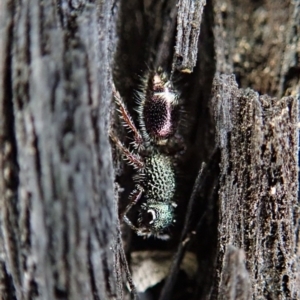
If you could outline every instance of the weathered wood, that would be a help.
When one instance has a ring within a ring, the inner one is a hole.
[[[222,276],[220,284],[221,290],[218,299],[237,299],[242,300],[251,299],[252,296],[251,281],[249,277],[249,273],[245,265],[245,254],[243,250],[235,248],[231,245],[228,245],[225,252],[223,264]]]
[[[200,28],[202,19],[203,9],[206,4],[206,0],[192,1],[194,0],[180,0],[177,5],[178,5],[177,21],[176,40],[175,52],[174,57],[173,64],[174,62],[173,68],[181,72],[191,73],[196,65],[198,52],[198,41],[200,32]]]
[[[238,287],[231,289],[232,294],[226,294],[226,285],[233,285],[231,278],[226,282],[222,279],[230,268],[225,250],[232,245],[245,252],[245,264],[251,284],[252,299],[299,299],[299,259],[296,255],[298,247],[296,243],[299,219],[298,206],[298,113],[299,91],[297,91],[298,79],[294,69],[299,67],[297,44],[299,44],[299,3],[287,1],[245,4],[225,2],[217,2],[214,8],[216,21],[216,65],[217,73],[213,83],[211,109],[215,114],[217,142],[221,149],[221,177],[219,194],[218,257],[216,264],[217,278],[211,298],[234,299],[250,299],[249,294],[237,295]],[[235,80],[236,76],[242,87],[250,86],[262,93],[277,95],[278,99],[267,96],[262,96],[250,89],[239,89]],[[223,73],[233,73],[237,76],[218,75]],[[280,99],[286,93],[291,96]]]
[[[180,254],[171,265],[169,251],[165,263],[172,266],[161,299],[300,299],[298,231],[298,168],[299,36],[300,1],[279,0],[255,1],[216,0],[212,1],[165,0],[77,1],[1,0],[0,5],[0,286],[0,299],[121,299],[127,297],[128,289],[124,283],[131,280],[122,243],[127,253],[139,251],[167,250]],[[181,181],[178,185],[179,208],[177,212],[178,226],[174,228],[174,239],[169,242],[147,241],[128,235],[121,236],[118,213],[126,204],[126,194],[131,185],[132,170],[117,161],[114,170],[107,130],[110,125],[123,132],[110,110],[112,95],[112,78],[133,117],[136,93],[147,70],[159,66],[171,73],[182,100],[186,120],[180,130],[187,150],[178,163]],[[194,280],[189,280],[189,289],[175,283],[184,249],[196,253],[198,270]],[[203,182],[196,184],[192,199],[194,204],[184,225],[185,210],[198,172],[203,161],[210,167]],[[146,289],[158,299],[163,286]],[[208,159],[217,146],[220,150],[211,164]],[[121,187],[114,186],[114,171]],[[184,226],[182,245],[177,246]]]
[[[112,55],[108,47],[114,48],[115,17],[111,0],[95,3],[63,1],[57,5],[52,1],[8,1],[1,1],[1,89],[1,181],[1,246],[1,275],[1,299],[97,299],[108,299],[117,294],[113,251],[117,215],[114,200],[111,155],[107,133],[108,109],[111,97],[111,85]]]
[[[298,191],[297,187],[298,173],[297,161],[298,139],[297,125],[298,113],[298,101],[292,97],[285,97],[280,100],[266,96],[259,96],[255,91],[238,89],[234,76],[223,75],[214,79],[212,104],[215,110],[216,123],[218,128],[218,141],[221,148],[221,174],[219,194],[219,248],[217,268],[218,281],[230,267],[226,266],[226,248],[232,245],[245,251],[245,265],[248,271],[252,287],[252,295],[256,300],[264,297],[272,299],[295,299],[299,298],[298,279],[298,261],[295,255],[296,247],[296,233],[298,225]],[[216,296],[223,295],[227,282],[221,281],[217,286]],[[241,299],[227,296],[223,299]]]

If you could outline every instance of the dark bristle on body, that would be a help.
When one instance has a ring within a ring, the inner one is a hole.
[[[152,72],[149,76],[145,89],[144,99],[139,102],[139,113],[141,127],[145,129],[144,134],[145,136],[149,135],[151,139],[158,141],[164,141],[174,135],[178,126],[179,116],[178,93],[175,89],[165,73]]]
[[[166,138],[173,134],[174,128],[172,121],[172,115],[170,112],[171,108],[167,106],[163,99],[158,96],[153,96],[151,100],[145,101],[144,112],[145,127],[150,136],[157,138]]]

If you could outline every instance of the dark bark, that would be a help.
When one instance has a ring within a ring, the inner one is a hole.
[[[240,248],[245,254],[245,265],[239,266],[248,270],[248,279],[252,286],[252,295],[256,298],[264,297],[268,299],[297,299],[299,291],[297,283],[298,263],[295,253],[296,247],[296,230],[298,225],[297,192],[297,155],[298,141],[297,136],[298,102],[292,97],[285,97],[280,100],[267,96],[262,96],[250,89],[238,89],[234,76],[223,75],[214,79],[213,100],[218,129],[218,139],[221,150],[221,170],[219,196],[219,210],[218,241],[217,280],[215,288],[215,292],[218,296],[226,282],[226,272],[236,273],[229,276],[237,276],[237,270],[232,267],[228,261],[229,251],[233,252],[231,245]],[[222,295],[225,299],[249,299],[249,288],[246,294],[238,295],[238,290],[247,290],[237,282],[235,294],[230,290],[227,295],[223,290]],[[237,255],[241,250],[235,250]]]
[[[107,130],[109,104],[111,100],[111,75],[114,40],[115,17],[111,1],[101,1],[94,3],[61,1],[56,5],[51,1],[4,1],[1,8],[1,170],[1,280],[1,299],[108,299],[117,294],[112,247],[116,233],[117,216],[113,188],[113,172]]]
[[[141,296],[155,299],[300,299],[298,238],[298,159],[299,41],[300,7],[297,1],[268,0],[264,1],[203,1],[183,0],[153,1],[149,0],[99,1],[28,1],[2,0],[0,7],[0,195],[0,299],[121,299],[128,296],[127,281],[135,293],[127,263],[132,256],[133,277]],[[170,72],[183,101],[185,123],[179,129],[186,147],[178,162],[180,181],[178,185],[178,225],[174,227],[172,241],[142,240],[124,229],[122,239],[118,217],[118,205],[122,211],[128,200],[126,196],[132,187],[131,172],[116,155],[114,168],[108,134],[110,123],[120,133],[123,129],[110,112],[113,80],[134,118],[134,96],[148,67],[152,69],[159,66]],[[151,287],[156,278],[138,283],[139,274],[146,265],[150,275],[168,279],[164,283]],[[114,183],[114,171],[124,193]],[[203,162],[203,172],[196,177]]]

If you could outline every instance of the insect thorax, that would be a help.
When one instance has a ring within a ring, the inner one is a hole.
[[[169,202],[173,199],[175,192],[175,176],[173,168],[171,159],[169,157],[162,154],[154,154],[145,160],[145,171],[144,181],[145,195],[146,199],[153,200],[160,202]]]

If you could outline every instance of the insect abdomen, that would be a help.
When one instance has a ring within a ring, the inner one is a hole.
[[[165,144],[168,138],[172,137],[175,133],[178,123],[179,117],[178,94],[174,89],[172,83],[167,79],[166,75],[160,71],[151,73],[146,81],[146,91],[144,95],[141,95],[138,109],[139,115],[139,122],[145,138],[153,141],[157,144]]]

